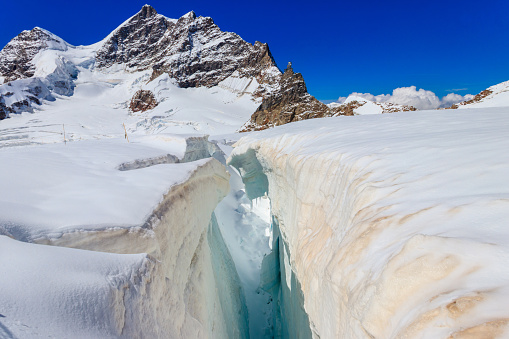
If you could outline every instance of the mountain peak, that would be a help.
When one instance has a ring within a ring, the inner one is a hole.
[[[136,17],[141,18],[148,18],[157,15],[157,11],[151,6],[147,4],[146,3],[136,15]]]
[[[194,20],[197,17],[194,11],[192,10],[182,16],[181,18]]]
[[[292,63],[290,62],[288,62],[287,66],[284,72],[286,75],[288,72],[288,75],[292,75],[294,72],[293,73]]]
[[[31,30],[26,30],[22,32],[8,43],[0,52],[0,77],[2,77],[4,83],[18,79],[29,78],[35,74],[35,66],[32,62],[33,59],[40,51],[48,49],[63,51],[67,50],[70,46],[63,39],[48,31],[39,27],[35,27]]]

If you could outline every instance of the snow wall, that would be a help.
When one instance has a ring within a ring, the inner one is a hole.
[[[69,272],[69,277],[77,275],[69,270],[76,265],[81,275],[88,274],[97,278],[97,282],[85,288],[80,287],[81,283],[73,284],[67,289],[57,281],[42,281],[38,284],[41,293],[34,296],[32,309],[17,314],[17,300],[0,300],[10,319],[17,317],[24,324],[39,329],[26,337],[37,337],[58,331],[57,336],[82,337],[92,336],[136,338],[146,337],[157,338],[246,338],[249,334],[247,315],[244,296],[234,264],[213,213],[216,206],[229,191],[229,176],[222,164],[214,158],[210,158],[198,167],[185,182],[173,186],[149,216],[145,224],[133,227],[109,227],[99,230],[71,230],[56,236],[51,234],[33,240],[34,244],[25,244],[38,253],[69,251],[58,256],[69,257],[70,263],[54,263],[58,275],[65,276],[65,272]],[[97,253],[95,261],[101,262],[133,260],[133,268],[119,274],[118,269],[101,269],[80,264],[88,262],[82,258],[94,257],[89,253]],[[202,145],[209,142],[194,137],[188,145],[187,162],[210,155],[201,151]],[[23,333],[23,326],[6,322],[6,331],[14,336]],[[33,279],[29,276],[15,275],[20,281],[10,281],[13,288]],[[48,300],[48,291],[58,288],[59,292]],[[55,326],[55,316],[63,326]],[[14,305],[12,310],[5,305]],[[53,245],[48,247],[36,244]]]
[[[423,128],[411,121],[399,131],[387,128],[388,138],[383,143],[369,140],[374,134],[356,132],[355,144],[347,132],[341,133],[336,125],[327,130],[320,125],[320,135],[287,129],[251,135],[240,139],[228,161],[237,168],[243,177],[250,199],[269,194],[273,219],[273,252],[265,258],[261,287],[273,295],[275,337],[292,338],[304,337],[323,338],[485,338],[506,337],[509,314],[507,310],[509,278],[503,263],[508,257],[504,227],[507,203],[498,192],[506,192],[507,185],[504,180],[493,186],[486,181],[476,182],[477,178],[503,178],[507,166],[496,154],[504,133],[491,127],[500,125],[495,118],[486,129],[487,117],[471,115],[475,132],[466,131],[455,119],[435,122],[439,127],[426,129],[433,137],[418,136],[411,142],[400,142],[394,135],[401,132],[402,137],[423,134]],[[378,157],[379,147],[385,150],[384,158]],[[406,173],[400,168],[401,164],[413,170]],[[445,142],[452,134],[454,138],[454,144]],[[452,133],[450,129],[461,130],[461,135]],[[309,126],[303,131],[313,131],[313,126]],[[479,154],[483,161],[475,161]],[[450,179],[446,173],[455,173]],[[474,159],[466,165],[467,159]]]

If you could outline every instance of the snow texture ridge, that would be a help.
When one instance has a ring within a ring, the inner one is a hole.
[[[480,110],[411,112],[349,118],[318,119],[300,122],[246,136],[238,142],[230,160],[250,182],[246,187],[263,188],[250,197],[262,196],[268,190],[272,214],[279,227],[289,260],[280,266],[289,267],[300,285],[310,328],[314,336],[322,338],[467,337],[507,337],[509,314],[505,305],[509,302],[508,275],[505,267],[509,251],[509,234],[505,226],[509,209],[509,165],[500,152],[509,148],[506,135],[509,122],[506,109],[493,108]],[[281,285],[289,285],[287,276],[281,272]],[[267,175],[268,185],[263,186],[262,175]]]

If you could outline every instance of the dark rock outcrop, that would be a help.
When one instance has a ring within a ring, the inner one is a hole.
[[[148,90],[140,90],[135,93],[130,102],[129,109],[133,112],[137,112],[141,111],[142,112],[155,108],[158,104],[157,100],[152,92]]]
[[[296,121],[330,116],[330,109],[307,92],[307,89],[303,77],[300,73],[294,73],[290,62],[289,63],[280,81],[280,88],[278,91],[264,99],[252,116],[250,120],[240,132],[256,130],[260,130]]]
[[[331,114],[334,116],[338,116],[342,115],[347,116],[353,116],[354,114],[354,110],[360,107],[364,104],[357,101],[351,101],[343,104],[333,108],[331,108]]]
[[[2,120],[8,117],[9,113],[14,113],[14,110],[10,107],[5,104],[5,101],[3,97],[1,95],[0,97],[0,120]]]

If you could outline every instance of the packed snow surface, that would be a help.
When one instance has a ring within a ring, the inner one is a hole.
[[[164,164],[131,170],[118,170],[121,164],[134,160],[162,157],[171,154],[182,159],[186,148],[186,139],[180,136],[166,135],[133,138],[130,143],[122,139],[92,140],[25,147],[12,147],[0,149],[0,172],[2,193],[0,197],[0,225],[10,233],[22,234],[31,238],[41,232],[48,233],[71,228],[88,230],[100,228],[141,225],[173,185],[184,182],[205,160],[182,164]]]
[[[2,288],[0,294],[0,338],[27,338],[44,337],[65,338],[106,337],[111,338],[120,336],[123,327],[125,307],[122,299],[123,290],[139,285],[152,263],[146,254],[114,254],[24,243],[0,235],[0,284]]]
[[[289,253],[289,264],[301,286],[312,332],[319,338],[383,338],[508,337],[509,274],[506,267],[509,257],[509,162],[506,155],[509,145],[509,112],[507,108],[407,112],[382,115],[317,119],[294,123],[245,136],[236,145],[229,162],[239,167],[246,183],[247,194],[254,198],[268,193],[271,203],[271,213],[278,222],[285,248]],[[269,181],[264,187],[259,171],[263,171]]]
[[[124,124],[129,135],[136,134],[144,135],[161,133],[198,134],[224,134],[233,133],[247,121],[256,108],[257,102],[253,101],[250,95],[242,95],[227,85],[209,88],[205,87],[183,89],[176,86],[166,74],[148,83],[150,72],[126,73],[121,71],[108,73],[81,68],[75,83],[74,93],[71,97],[59,96],[55,101],[43,101],[42,106],[36,106],[38,114],[23,113],[10,115],[10,119],[3,120],[0,126],[0,147],[4,146],[34,143],[47,143],[62,142],[64,130],[67,140],[99,139],[124,136]],[[154,109],[144,112],[130,112],[128,109],[131,98],[138,89],[151,90],[159,103]],[[21,93],[28,79],[15,81],[13,86],[22,86],[14,93]],[[2,85],[0,90],[8,91],[10,86]],[[18,100],[12,96],[7,99]]]

